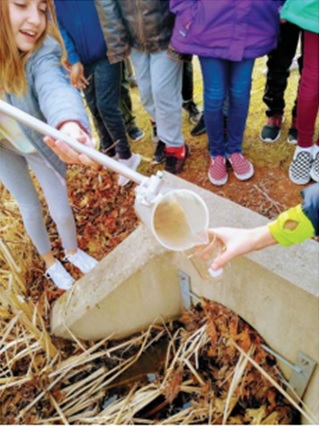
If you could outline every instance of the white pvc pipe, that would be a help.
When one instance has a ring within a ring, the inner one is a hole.
[[[47,135],[57,140],[61,140],[66,143],[72,148],[79,153],[87,155],[91,159],[104,166],[108,169],[114,172],[122,175],[126,177],[130,180],[138,184],[140,184],[150,179],[137,172],[132,170],[124,165],[94,149],[82,144],[58,130],[11,105],[6,102],[0,100],[0,112],[18,121],[43,135]]]

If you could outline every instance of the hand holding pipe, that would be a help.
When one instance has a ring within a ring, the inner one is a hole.
[[[50,136],[56,140],[60,140],[66,143],[77,152],[86,155],[94,161],[104,166],[108,169],[116,173],[121,174],[137,184],[145,183],[149,178],[137,172],[132,170],[124,165],[94,149],[80,143],[69,136],[56,129],[36,118],[3,101],[0,100],[0,112],[18,121],[45,136]]]

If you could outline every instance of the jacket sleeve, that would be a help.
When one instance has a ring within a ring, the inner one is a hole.
[[[71,65],[73,65],[79,62],[81,62],[80,58],[76,50],[75,45],[71,37],[64,27],[59,23],[59,27],[67,53],[68,57],[68,60]]]
[[[289,246],[300,243],[307,239],[319,235],[319,184],[313,184],[302,191],[303,201],[302,203],[280,214],[277,219],[269,224],[268,227],[272,235],[278,243],[284,246]],[[292,221],[296,223],[295,229],[291,229],[285,226],[287,222],[291,222]]]
[[[318,236],[319,234],[319,183],[314,184],[309,186],[302,191],[303,200],[302,207],[303,212],[308,218],[311,222],[315,230],[315,235]]]
[[[56,128],[66,121],[76,121],[89,134],[91,133],[89,121],[79,92],[71,86],[70,82],[66,77],[65,73],[60,63],[61,59],[62,51],[58,42],[49,36],[40,49],[34,55],[31,59],[26,73],[30,73],[33,83],[33,90],[39,104],[40,109],[48,124]]]
[[[100,22],[107,48],[107,53],[110,63],[117,63],[127,58],[130,53],[130,49],[129,36],[122,17],[120,7],[117,0],[94,0],[97,9]]]
[[[179,16],[181,24],[185,27],[192,22],[198,7],[198,1],[200,0],[170,0],[170,11]]]

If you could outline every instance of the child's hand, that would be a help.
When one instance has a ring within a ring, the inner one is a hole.
[[[77,122],[65,122],[59,129],[61,132],[66,134],[72,138],[78,140],[76,141],[80,142],[89,147],[95,148],[96,144],[96,143],[80,126]]]
[[[213,262],[210,267],[214,270],[217,270],[224,267],[229,261],[236,257],[255,251],[259,250],[271,245],[276,244],[276,242],[272,236],[267,226],[264,226],[250,229],[224,228],[209,229],[212,232],[225,244],[225,249]]]
[[[84,89],[89,85],[89,81],[85,78],[84,74],[84,70],[83,66],[81,62],[76,63],[70,67],[70,80],[72,85],[79,90],[83,90]]]
[[[56,154],[62,161],[68,164],[82,164],[91,166],[96,167],[100,167],[99,165],[84,154],[80,154],[77,152],[66,143],[61,140],[56,140],[49,136],[45,136],[44,141]],[[88,134],[84,132],[80,126],[75,122],[66,122],[61,126],[59,130],[64,133],[81,143],[93,148],[95,147],[95,142],[90,138]]]

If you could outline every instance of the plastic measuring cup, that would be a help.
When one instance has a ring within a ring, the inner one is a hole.
[[[223,269],[221,268],[215,271],[210,267],[213,260],[224,250],[224,246],[222,242],[218,239],[214,233],[210,232],[206,232],[198,237],[203,239],[203,243],[195,246],[185,252],[185,254],[191,262],[195,268],[202,279],[206,281],[215,281],[223,274]]]
[[[174,189],[159,195],[149,208],[136,202],[135,207],[137,213],[141,219],[149,228],[158,242],[167,249],[174,251],[184,251],[191,248],[200,242],[198,235],[205,231],[208,227],[209,223],[209,214],[207,206],[203,200],[199,195],[192,191],[184,189]]]

